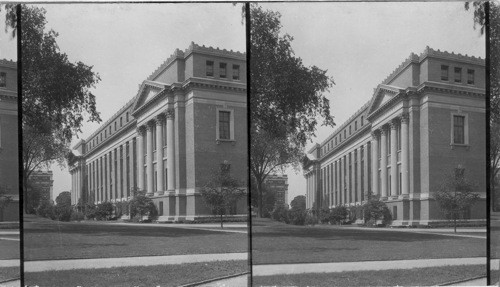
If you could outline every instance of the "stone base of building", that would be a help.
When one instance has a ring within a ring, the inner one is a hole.
[[[171,222],[192,221],[210,217],[214,217],[210,208],[206,205],[200,193],[183,194],[177,193],[167,193],[166,191],[164,195],[153,196],[152,199],[158,211],[158,222]],[[238,201],[235,207],[234,214],[230,216],[247,216],[247,201],[246,197]]]

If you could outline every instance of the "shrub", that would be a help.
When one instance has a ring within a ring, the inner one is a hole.
[[[319,211],[319,221],[323,224],[328,223],[330,219],[330,210],[326,208],[324,208]]]
[[[304,225],[306,221],[307,213],[307,211],[298,209],[300,210],[293,210],[289,212],[289,221],[291,224],[298,225]]]
[[[69,206],[63,205],[65,206],[56,206],[55,208],[55,212],[57,220],[62,221],[69,221],[71,220],[71,216],[73,212],[73,209]]]
[[[318,224],[318,218],[315,216],[311,214],[307,214],[305,219],[305,223],[306,225],[310,225],[314,226],[314,225]]]
[[[129,204],[130,208],[130,216],[131,220],[135,222],[139,222],[143,221],[143,216],[147,216],[148,220],[152,220],[158,218],[158,211],[151,198],[147,197],[144,191],[137,190],[134,197],[130,200]]]
[[[272,219],[278,221],[282,222],[289,223],[288,212],[287,208],[283,205],[276,205],[270,214]]]
[[[99,220],[105,220],[109,219],[113,212],[113,207],[112,203],[108,202],[104,202],[99,204],[96,206],[95,214],[94,214],[96,219]]]
[[[363,210],[365,222],[366,225],[372,225],[376,224],[377,220],[382,220],[385,225],[390,224],[392,217],[390,212],[388,208],[384,202],[380,200],[378,195],[375,196],[369,193],[367,202],[363,206]]]
[[[329,220],[330,224],[341,224],[345,223],[346,217],[347,219],[348,212],[347,208],[344,206],[338,206],[331,209],[329,215]]]
[[[45,200],[40,203],[40,204],[35,210],[36,214],[42,217],[49,218],[53,220],[56,219],[55,210],[55,208],[52,202],[48,200]]]
[[[83,213],[78,211],[75,211],[71,213],[71,221],[80,221],[84,220],[85,217]]]

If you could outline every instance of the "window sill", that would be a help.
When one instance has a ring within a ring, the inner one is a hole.
[[[230,144],[235,145],[236,141],[233,139],[216,139],[216,144],[218,145],[222,143],[232,143]]]
[[[470,145],[468,144],[464,144],[450,143],[450,147],[452,150],[456,148],[466,148],[464,149],[468,150],[470,149]]]

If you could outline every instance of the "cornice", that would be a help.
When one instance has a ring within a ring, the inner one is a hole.
[[[319,161],[322,161],[321,162],[325,160],[332,154],[339,151],[347,145],[350,144],[357,139],[358,139],[366,134],[366,131],[371,130],[371,123],[368,123],[353,134],[350,136],[345,140],[335,146],[329,151],[322,156],[320,157]]]
[[[441,83],[435,82],[425,82],[418,86],[416,90],[418,94],[429,92],[448,93],[454,94],[463,95],[476,98],[484,98],[486,95],[485,89],[478,88],[472,87],[467,87],[455,85]]]
[[[127,132],[131,129],[135,129],[136,125],[136,121],[134,118],[117,131],[95,146],[95,147],[91,149],[87,149],[85,154],[82,155],[82,157],[87,158],[98,151],[102,150],[107,144],[126,132]]]
[[[384,112],[394,105],[396,103],[403,99],[407,98],[408,94],[404,91],[400,91],[393,97],[368,115],[367,117],[370,121],[380,114]]]

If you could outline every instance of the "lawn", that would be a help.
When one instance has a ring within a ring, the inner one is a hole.
[[[397,286],[427,286],[441,284],[486,275],[486,271],[483,265],[474,265],[470,266],[455,266],[424,268],[414,269],[401,271],[401,270],[370,271],[354,272],[328,273],[301,274],[291,275],[262,276],[252,278],[253,286]]]
[[[1,267],[0,270],[0,282],[12,279],[19,279],[20,277],[20,268],[18,267]]]
[[[15,259],[20,259],[20,241],[6,240],[2,240],[1,238],[14,238],[18,239],[20,235],[11,236],[13,235],[0,235],[0,256],[0,260]]]
[[[300,263],[323,262],[345,262],[375,260],[391,260],[414,259],[481,257],[486,256],[486,239],[458,237],[435,234],[389,231],[391,230],[368,230],[331,227],[327,228],[319,226],[314,227],[289,225],[268,220],[253,219],[252,226],[252,259],[254,264]]]
[[[149,224],[142,226],[133,226],[74,222],[70,223],[43,220],[34,222],[30,221],[24,223],[24,254],[25,260],[38,260],[80,258],[105,258],[139,256],[170,255],[245,252],[248,252],[248,239],[247,234],[231,233],[203,230],[187,229]]]
[[[25,285],[32,286],[36,285],[41,286],[50,286],[54,287],[61,286],[159,286],[177,286],[229,275],[234,275],[249,271],[248,261],[218,261],[209,263],[197,263],[173,265],[141,267],[128,267],[104,269],[95,269],[75,270],[28,273],[24,274]]]
[[[500,212],[492,212],[491,217],[490,226],[490,230],[491,258],[494,259],[500,259]]]
[[[490,273],[490,285],[497,284],[500,280],[500,271],[498,270],[492,270]]]

